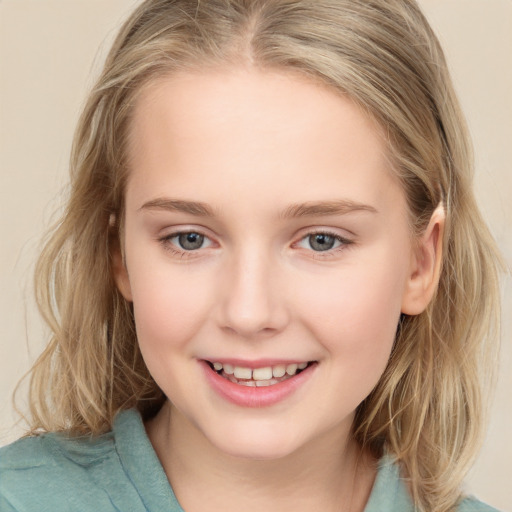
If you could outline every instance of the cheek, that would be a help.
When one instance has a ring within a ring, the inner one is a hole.
[[[172,272],[168,267],[161,270],[155,267],[139,273],[135,272],[129,277],[132,284],[133,305],[138,338],[142,351],[149,347],[159,350],[170,350],[184,346],[194,335],[201,326],[208,312],[208,288],[204,275],[200,278],[187,274]]]
[[[138,343],[144,360],[150,373],[165,394],[177,403],[181,403],[180,397],[187,396],[190,377],[190,363],[194,358],[194,341],[206,318],[208,309],[206,292],[208,288],[203,281],[203,287],[189,276],[175,275],[168,268],[164,271],[155,267],[139,274],[133,273],[131,277],[134,313]]]
[[[310,329],[329,352],[343,355],[340,359],[346,361],[351,367],[369,370],[372,366],[378,371],[383,370],[387,362],[393,344],[400,315],[406,273],[405,257],[402,262],[391,250],[374,251],[368,259],[362,255],[355,264],[345,266],[327,276],[324,282],[316,276],[315,283],[310,283],[306,287],[310,292],[299,299]]]
[[[345,272],[340,272],[337,278],[332,280],[327,293],[315,293],[317,300],[309,301],[308,314],[308,329],[323,347],[326,363],[326,369],[331,378],[327,392],[318,403],[318,407],[331,403],[341,404],[341,414],[347,414],[354,411],[358,406],[371,392],[379,381],[388,363],[394,342],[400,314],[401,296],[399,289],[401,282],[398,275],[388,271],[374,270],[367,268],[363,271],[354,267]]]

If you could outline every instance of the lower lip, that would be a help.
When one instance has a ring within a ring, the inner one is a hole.
[[[278,403],[284,400],[296,391],[308,381],[318,364],[312,364],[298,374],[290,378],[276,384],[262,387],[252,387],[236,384],[219,375],[217,372],[212,369],[206,361],[200,361],[207,380],[213,389],[223,398],[230,402],[239,406],[257,408],[267,407]]]

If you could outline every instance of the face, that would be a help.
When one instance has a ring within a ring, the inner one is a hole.
[[[123,296],[133,303],[138,339],[147,367],[171,403],[172,413],[190,426],[217,449],[239,457],[278,458],[327,436],[350,431],[355,409],[377,383],[387,364],[401,311],[407,308],[415,266],[404,194],[391,171],[380,129],[350,100],[294,74],[248,70],[225,70],[203,74],[185,73],[153,83],[138,100],[131,129],[131,172],[127,185],[124,241],[125,265],[117,266],[116,279]]]

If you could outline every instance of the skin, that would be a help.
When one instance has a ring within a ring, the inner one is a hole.
[[[189,511],[247,510],[363,510],[375,476],[375,461],[350,438],[355,409],[377,383],[387,365],[400,313],[417,314],[426,307],[436,287],[441,257],[439,245],[444,221],[442,210],[437,210],[419,243],[412,241],[404,192],[393,175],[380,128],[349,99],[296,74],[242,68],[173,75],[150,84],[138,99],[130,132],[130,176],[127,184],[124,253],[115,258],[115,278],[120,291],[133,305],[140,348],[150,372],[169,399],[158,415],[145,426],[181,505]],[[286,399],[270,407],[249,408],[229,403],[210,388],[198,360],[221,361],[227,357],[254,361],[263,358],[318,362],[308,381]],[[195,232],[206,236],[200,249],[185,251],[179,244],[179,232]],[[329,251],[314,251],[309,234],[327,233],[338,238]],[[293,206],[318,204],[324,208],[293,210]],[[209,212],[190,207],[190,202],[200,202]],[[325,203],[338,208],[326,213]]]

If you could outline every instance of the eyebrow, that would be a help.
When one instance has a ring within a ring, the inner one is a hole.
[[[290,205],[282,214],[282,218],[297,218],[311,216],[318,216],[341,215],[356,211],[367,211],[373,213],[379,213],[373,206],[348,200],[332,200],[334,201],[310,202]]]
[[[163,198],[157,198],[155,199],[144,203],[140,210],[159,210],[176,211],[190,214],[198,216],[214,216],[214,212],[207,204],[193,201],[178,200]]]
[[[280,214],[280,218],[286,219],[313,216],[318,216],[341,215],[356,211],[367,211],[373,213],[379,213],[373,206],[348,200],[333,200],[331,201],[324,201],[293,204],[288,207]],[[193,201],[164,198],[157,198],[143,204],[140,210],[154,210],[175,211],[203,217],[214,217],[215,213],[213,209],[205,203]]]

